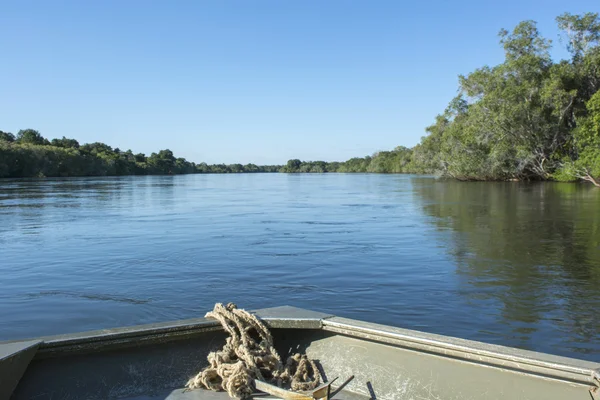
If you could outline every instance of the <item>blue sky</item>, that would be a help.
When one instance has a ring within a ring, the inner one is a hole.
[[[124,149],[148,153],[167,148],[193,162],[283,163],[292,157],[307,160],[342,160],[401,145],[412,146],[424,135],[424,130],[457,92],[457,76],[484,65],[501,63],[503,55],[496,35],[501,28],[509,29],[522,20],[535,19],[542,33],[560,47],[553,18],[564,12],[600,11],[598,0],[570,2],[549,0],[465,1],[425,1],[421,2],[328,0],[182,1],[6,1],[0,2],[0,130],[15,132],[26,127],[40,130],[45,137],[76,137],[81,143],[99,141]],[[556,58],[565,54],[556,50]]]

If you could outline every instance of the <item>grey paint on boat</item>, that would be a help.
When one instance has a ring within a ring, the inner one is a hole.
[[[36,353],[41,342],[37,340],[9,343],[0,344],[0,399],[8,399],[26,370]]]
[[[17,342],[0,344],[0,399],[5,399],[9,398],[37,351],[40,341],[26,341],[22,342]]]
[[[590,391],[600,384],[594,377],[600,366],[596,363],[521,350],[352,320],[290,307],[280,307],[256,311],[271,329],[279,352],[282,356],[301,350],[319,361],[329,380],[338,377],[341,382],[353,374],[356,378],[335,398],[346,399],[366,398],[387,399],[466,399],[499,399],[590,400]],[[201,391],[183,393],[181,389],[187,380],[205,365],[208,352],[221,347],[226,336],[216,321],[199,318],[190,320],[43,338],[39,348],[12,395],[12,399],[152,399],[215,399],[228,397],[223,393],[217,394]]]

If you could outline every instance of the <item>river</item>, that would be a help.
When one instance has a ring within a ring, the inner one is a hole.
[[[170,176],[14,180],[0,180],[0,340],[38,336],[203,316],[217,302],[234,302],[246,309],[292,305],[357,319],[596,361],[600,358],[600,190],[588,185],[549,183],[463,183],[409,175],[325,174],[233,174]]]

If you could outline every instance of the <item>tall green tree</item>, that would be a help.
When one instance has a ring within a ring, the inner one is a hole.
[[[570,180],[581,179],[593,183],[595,186],[600,187],[600,90],[587,102],[588,116],[581,120],[580,124],[574,132],[574,145],[577,151],[577,158],[574,160],[567,160],[560,170],[556,173],[558,180]]]
[[[585,106],[600,88],[600,21],[596,12],[580,15],[564,14],[556,19],[573,58],[554,63],[549,54],[551,42],[540,35],[535,22],[523,21],[511,31],[502,30],[499,38],[505,54],[504,62],[494,67],[485,66],[459,78],[460,94],[427,130],[428,135],[414,148],[409,170],[420,172],[438,171],[443,175],[465,180],[512,179],[522,180],[562,178],[574,175],[564,171],[565,166],[572,168],[580,158],[590,160],[590,150],[583,151],[582,143],[592,143],[587,139],[583,140],[582,135],[589,137],[591,130],[588,115],[593,113],[593,106]]]
[[[69,139],[63,136],[62,139],[52,139],[50,143],[51,143],[52,146],[66,148],[79,148],[80,146],[79,142],[77,140],[73,139]]]
[[[298,159],[292,159],[288,161],[286,165],[282,170],[289,173],[299,172],[302,162]]]
[[[24,129],[26,130],[21,130],[17,133],[16,142],[23,144],[44,145],[49,144],[48,140],[43,137],[37,130],[29,129]]]
[[[172,151],[168,149],[164,149],[159,151],[158,153],[152,153],[148,159],[148,163],[155,173],[162,174],[170,174],[174,173],[176,159]]]
[[[15,141],[15,137],[12,133],[8,132],[5,132],[0,130],[0,142],[4,141],[5,142],[13,142]]]

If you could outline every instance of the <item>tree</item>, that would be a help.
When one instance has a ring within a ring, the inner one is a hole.
[[[592,47],[599,44],[600,40],[600,22],[598,19],[598,13],[587,13],[583,15],[574,15],[567,12],[556,18],[559,29],[563,31],[563,35],[562,39],[567,41],[567,48],[575,59],[581,58],[583,55],[587,54]]]
[[[63,136],[62,139],[54,139],[51,141],[51,145],[56,147],[69,148],[79,148],[80,146],[78,141],[74,139],[69,139]]]
[[[142,153],[134,154],[131,150],[123,151],[100,142],[79,145],[77,140],[64,137],[47,142],[37,130],[20,130],[18,140],[11,134],[0,130],[0,177],[34,177],[79,176],[134,175],[159,174],[181,174],[211,172],[221,173],[240,172],[279,172],[282,166],[265,166],[233,164],[228,166],[223,164],[210,166],[204,163],[198,165],[183,158],[176,158],[171,150],[166,149],[147,157]]]
[[[451,175],[456,156],[471,164],[466,172],[474,175],[465,177],[493,177],[501,179],[517,178],[526,179],[547,177],[546,165],[554,149],[546,146],[552,142],[558,147],[563,142],[559,137],[555,143],[547,137],[553,134],[541,96],[541,88],[550,68],[551,62],[549,52],[550,42],[541,37],[534,21],[524,21],[517,25],[511,33],[505,30],[500,31],[501,42],[505,51],[505,62],[493,68],[484,67],[460,79],[461,92],[469,102],[466,111],[459,109],[455,111],[453,125],[461,125],[461,132],[456,132],[454,138],[458,139],[459,145],[451,148],[455,152],[445,159]],[[456,151],[466,154],[456,154]]]
[[[484,66],[459,77],[459,93],[426,129],[426,134],[414,148],[398,147],[390,151],[380,151],[371,156],[352,158],[344,162],[304,161],[292,159],[284,166],[257,166],[253,164],[209,165],[205,163],[195,164],[174,156],[170,150],[162,150],[149,156],[120,151],[102,143],[80,145],[73,139],[54,139],[49,150],[48,141],[33,129],[19,131],[16,140],[11,134],[0,131],[0,143],[3,157],[0,175],[5,176],[31,176],[55,174],[78,174],[87,175],[257,172],[320,173],[328,172],[419,173],[434,173],[460,180],[587,180],[600,187],[600,94],[600,21],[598,12],[575,15],[566,13],[555,19],[571,57],[554,63],[550,55],[551,41],[541,36],[535,21],[523,21],[510,30],[500,30],[499,40],[504,52],[504,60],[496,66]]]
[[[301,166],[302,162],[298,159],[290,159],[292,160],[288,160],[286,167],[284,167],[284,172],[292,173],[297,172],[298,172]]]
[[[442,173],[445,171],[445,166],[440,157],[443,135],[450,122],[446,116],[438,115],[436,118],[436,123],[430,126],[425,129],[428,135],[421,138],[421,142],[414,147],[411,162],[410,170],[419,173],[433,173],[437,172]]]
[[[242,164],[236,163],[237,164],[232,164],[230,165],[230,169],[232,173],[239,173],[244,172],[244,168]]]
[[[24,130],[20,130],[17,134],[16,142],[24,144],[42,145],[49,144],[48,140],[43,137],[38,131],[31,129],[26,129]]]
[[[549,53],[551,42],[540,35],[535,22],[523,21],[510,32],[504,29],[500,33],[500,41],[505,53],[505,62],[493,67],[486,66],[459,78],[460,94],[427,130],[428,134],[413,150],[411,163],[408,169],[423,172],[438,170],[444,175],[460,179],[520,179],[548,179],[559,176],[554,172],[566,165],[575,166],[574,161],[590,153],[581,149],[577,135],[589,131],[589,127],[577,128],[586,121],[589,112],[586,103],[600,88],[600,22],[597,14],[588,13],[581,16],[565,14],[556,19],[560,28],[565,30],[572,59],[553,63]],[[381,160],[377,166],[371,166],[371,170],[380,168]]]
[[[577,159],[573,161],[567,160],[562,167],[557,173],[555,179],[570,181],[568,180],[581,179],[590,182],[600,188],[600,90],[587,103],[587,107],[589,114],[581,123],[579,127],[574,132],[574,136],[575,146],[578,152]]]
[[[152,153],[148,159],[148,163],[150,164],[153,169],[155,173],[162,174],[172,174],[174,170],[176,158],[174,156],[172,151],[168,149],[164,149],[159,151],[159,153]]]
[[[15,137],[12,133],[8,132],[4,132],[0,130],[0,142],[4,141],[5,142],[13,142],[15,141]]]
[[[80,147],[81,151],[95,155],[102,154],[100,153],[108,154],[112,154],[113,150],[111,146],[105,144],[100,142],[93,142],[95,143],[88,144],[84,144],[84,145]]]

